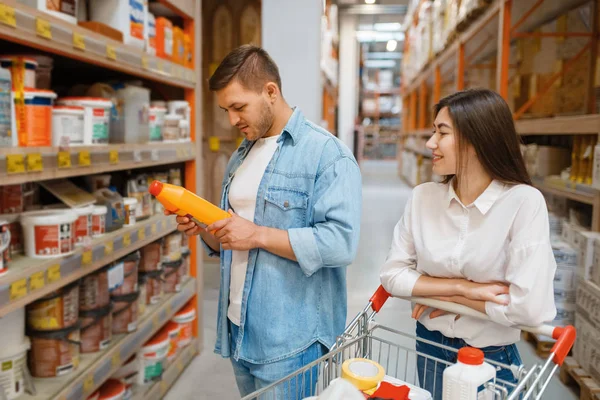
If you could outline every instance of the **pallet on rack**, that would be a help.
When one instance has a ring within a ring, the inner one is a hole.
[[[478,0],[477,5],[467,12],[467,13],[458,23],[456,28],[458,32],[462,32],[466,30],[474,21],[482,15],[490,4],[490,1],[482,0]]]
[[[551,349],[555,342],[554,340],[547,340],[542,336],[534,334],[527,332],[523,332],[523,339],[529,342],[534,346],[536,354],[542,358],[546,358],[550,355]]]
[[[567,357],[563,363],[562,367],[561,367],[559,376],[561,381],[568,386],[574,387],[579,390],[579,400],[600,400],[600,386],[579,364],[573,357]]]

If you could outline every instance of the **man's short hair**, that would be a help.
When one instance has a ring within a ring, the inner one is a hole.
[[[209,89],[213,92],[224,88],[235,79],[243,86],[248,89],[260,92],[266,83],[273,82],[277,84],[281,92],[282,88],[281,79],[278,68],[274,61],[264,49],[253,45],[248,44],[239,47],[230,52],[223,60],[209,80]]]

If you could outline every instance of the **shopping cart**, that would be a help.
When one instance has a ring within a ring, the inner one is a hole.
[[[362,312],[355,317],[327,354],[279,381],[274,383],[243,398],[242,400],[270,400],[279,399],[300,400],[307,397],[320,395],[333,380],[341,376],[343,361],[353,358],[365,358],[376,362],[384,367],[387,377],[395,378],[419,388],[417,368],[417,360],[421,359],[434,364],[434,378],[438,369],[450,365],[447,361],[435,358],[415,350],[416,341],[431,344],[456,353],[457,349],[421,339],[409,334],[377,324],[374,318],[390,296],[381,285]],[[576,332],[574,326],[558,327],[544,325],[538,327],[516,326],[516,328],[532,333],[553,337],[556,341],[547,360],[541,364],[530,367],[503,364],[489,360],[485,360],[496,367],[510,369],[518,383],[504,381],[497,379],[486,384],[487,388],[494,393],[495,399],[522,400],[541,399],[544,392],[573,345],[576,337]],[[413,302],[448,311],[458,315],[489,319],[487,315],[462,305],[426,298],[411,297],[405,299]],[[433,382],[433,389],[442,384],[439,380]],[[423,380],[429,379],[424,375]]]

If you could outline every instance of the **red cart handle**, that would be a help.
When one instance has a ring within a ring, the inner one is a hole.
[[[532,333],[551,337],[556,340],[551,350],[554,355],[554,363],[561,365],[571,349],[576,338],[576,331],[573,326],[557,327],[546,325],[537,326],[537,327],[517,325],[515,328]],[[486,320],[490,320],[489,316],[466,306],[454,303],[442,301],[434,299],[419,297],[408,297],[404,300],[419,302],[418,303],[458,314],[465,315]],[[376,291],[370,299],[370,305],[373,311],[378,313],[391,295],[380,285]]]

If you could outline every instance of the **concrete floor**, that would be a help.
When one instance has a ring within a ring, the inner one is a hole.
[[[411,189],[397,177],[395,162],[385,162],[371,161],[363,163],[363,208],[360,246],[355,263],[348,268],[348,317],[351,318],[361,311],[379,284],[379,270],[388,252],[394,226],[401,216]],[[164,398],[168,400],[239,399],[239,394],[237,390],[230,363],[212,352],[216,334],[216,313],[219,279],[219,268],[217,264],[206,264],[205,269],[204,306],[204,351],[189,366]],[[405,301],[391,298],[377,317],[377,322],[409,334],[414,334],[415,322],[410,317],[410,304]],[[542,398],[552,400],[563,400],[576,399],[576,395],[563,385],[556,377]],[[522,342],[518,344],[524,363],[529,366],[542,361],[535,354],[531,345]]]

